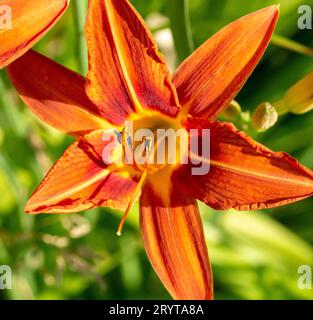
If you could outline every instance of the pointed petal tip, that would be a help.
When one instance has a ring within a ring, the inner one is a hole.
[[[273,6],[277,8],[275,9],[278,11],[280,11],[280,8],[281,4],[279,3]]]
[[[103,141],[103,131],[99,130],[91,133],[79,139],[69,146],[63,154],[50,170],[28,201],[25,208],[26,212],[32,214],[62,214],[85,211],[97,207],[110,207],[117,210],[125,210],[128,200],[133,193],[137,185],[137,180],[122,168],[118,169],[121,171],[115,171],[109,166],[104,166],[101,156],[105,145]]]
[[[211,139],[210,170],[207,175],[193,177],[188,168],[187,175],[183,174],[183,170],[176,172],[173,182],[185,185],[187,193],[204,202],[216,210],[227,210],[232,208],[242,211],[268,209],[290,204],[313,196],[313,171],[301,165],[298,160],[283,152],[274,152],[255,141],[246,134],[237,130],[233,124],[222,122],[211,122],[211,126],[206,124],[209,122],[203,121],[203,127],[210,127]],[[199,120],[193,120],[194,122],[190,127],[199,127]]]
[[[273,21],[275,22],[274,26],[274,28],[276,24],[280,14],[280,4],[275,4],[277,5],[273,5],[265,8],[263,10],[268,10],[269,14],[269,16],[272,15],[273,17]],[[262,9],[260,10],[261,12],[262,10]]]
[[[100,129],[109,128],[112,126],[102,118],[101,112],[88,98],[85,91],[85,85],[86,79],[80,75],[68,69],[48,58],[31,49],[21,57],[9,65],[7,69],[9,77],[24,102],[39,119],[57,129],[74,136],[79,136]]]
[[[256,11],[256,13],[262,11],[267,11],[265,10],[271,11],[275,13],[279,13],[280,9],[281,4],[280,6],[280,4],[275,4],[270,6],[264,7],[265,8],[258,10],[260,11]]]
[[[32,198],[30,198],[27,202],[24,209],[25,213],[31,215],[37,215],[41,212],[37,212],[36,209],[36,205],[35,205],[32,203],[31,202]]]
[[[272,9],[277,16],[278,17],[280,13],[280,9],[281,7],[280,3],[272,6],[271,7]]]
[[[267,9],[273,9],[275,11],[279,11],[280,9],[280,5],[281,7],[280,3],[272,5],[264,8]]]
[[[188,58],[183,62],[174,75],[173,81],[177,89],[178,95],[183,108],[184,112],[196,117],[213,120],[222,112],[237,95],[261,59],[269,43],[277,22],[279,15],[279,5],[272,5],[246,15],[231,23],[214,35],[201,46]],[[205,72],[199,72],[199,70],[205,70]]]
[[[41,214],[46,212],[42,211],[43,207],[44,208],[43,204],[40,200],[36,199],[36,195],[37,191],[36,189],[31,196],[28,199],[25,205],[24,210],[26,214],[31,215],[37,215]],[[48,212],[48,209],[47,210]]]

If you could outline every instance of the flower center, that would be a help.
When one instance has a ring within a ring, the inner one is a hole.
[[[174,166],[183,162],[187,154],[188,146],[188,136],[186,131],[177,121],[157,116],[159,117],[151,117],[143,118],[133,121],[127,121],[122,134],[123,155],[125,164],[129,164],[137,171],[146,171],[150,174],[156,173],[169,165]]]
[[[125,164],[129,165],[136,171],[140,173],[140,179],[127,207],[116,234],[120,236],[125,222],[132,205],[140,192],[146,180],[155,175],[151,180],[165,180],[156,175],[159,173],[167,175],[167,170],[171,166],[175,167],[178,164],[184,162],[188,154],[188,136],[187,132],[182,126],[179,121],[163,117],[158,116],[154,117],[148,117],[126,122],[121,137],[121,141],[123,149],[123,160]]]

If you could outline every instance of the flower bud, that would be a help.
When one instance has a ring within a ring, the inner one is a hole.
[[[232,100],[228,107],[225,110],[222,115],[228,120],[235,120],[241,113],[242,112],[241,107],[238,102],[237,102],[234,100]]]
[[[274,106],[267,102],[268,103],[263,103],[258,106],[255,111],[252,118],[252,124],[255,130],[259,132],[263,132],[269,129],[274,126],[278,119],[278,114]]]
[[[303,114],[308,112],[313,109],[313,71],[304,78],[289,89],[283,99],[284,103],[290,112],[296,114]]]

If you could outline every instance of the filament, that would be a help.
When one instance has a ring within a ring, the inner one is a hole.
[[[118,229],[117,234],[119,236],[123,235],[122,234],[122,230],[125,222],[130,210],[136,199],[141,190],[142,187],[146,179],[147,175],[147,170],[145,170],[142,175],[138,184],[136,187],[135,191],[134,191],[130,201],[126,210],[123,216]]]

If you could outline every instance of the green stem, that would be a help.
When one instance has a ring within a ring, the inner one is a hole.
[[[86,75],[88,70],[87,47],[84,35],[84,27],[87,14],[87,9],[88,1],[80,0],[75,0],[74,2],[73,0],[74,15],[74,19],[77,41],[76,43],[78,56],[78,63],[80,71],[83,75]]]
[[[25,136],[26,130],[26,126],[20,120],[20,116],[17,104],[13,100],[4,81],[4,71],[0,71],[0,107],[1,117],[0,124],[4,127],[6,127],[10,129],[19,137]]]
[[[167,3],[169,16],[177,53],[178,59],[180,63],[187,58],[194,50],[194,42],[193,42],[191,26],[189,12],[189,0],[168,0]]]
[[[284,99],[281,100],[271,104],[275,107],[275,108],[279,116],[282,116],[286,114],[290,111],[284,100]]]
[[[276,45],[285,49],[289,50],[302,54],[312,57],[313,57],[313,49],[297,42],[284,37],[276,34],[274,34],[271,40],[272,44]]]

